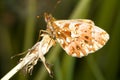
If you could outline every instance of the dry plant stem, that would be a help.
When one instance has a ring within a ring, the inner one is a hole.
[[[32,64],[34,65],[31,66],[26,69],[29,71],[34,67],[35,64],[36,65],[37,62],[40,58],[41,60],[49,73],[50,75],[51,72],[49,68],[47,66],[45,62],[45,57],[43,56],[47,53],[54,43],[54,41],[52,41],[50,37],[47,35],[43,34],[42,37],[43,35],[43,39],[39,42],[38,42],[30,49],[29,50],[27,54],[17,66],[16,66],[4,76],[1,80],[8,80],[21,69],[27,65],[28,66]]]
[[[35,54],[31,54],[26,58],[25,58],[16,66],[4,76],[1,80],[8,80],[21,69],[27,64],[35,58],[33,57],[37,57],[36,56]]]

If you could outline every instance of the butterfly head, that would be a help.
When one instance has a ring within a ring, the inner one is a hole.
[[[49,23],[50,24],[55,21],[55,20],[54,16],[53,18],[51,14],[45,13],[44,12],[45,20],[47,23],[48,24]]]

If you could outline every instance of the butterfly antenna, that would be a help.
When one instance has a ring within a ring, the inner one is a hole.
[[[54,6],[54,7],[51,12],[53,13],[57,7],[61,2],[61,0],[58,0]]]

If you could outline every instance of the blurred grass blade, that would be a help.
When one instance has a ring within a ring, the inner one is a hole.
[[[28,3],[27,7],[28,5],[27,11],[28,9],[27,14],[28,12],[27,18],[25,31],[25,35],[24,44],[24,48],[25,50],[32,46],[34,38],[35,28],[35,22],[33,21],[35,21],[36,7],[36,1],[34,0],[28,0]],[[31,5],[32,5],[32,6],[31,7]]]
[[[114,16],[117,6],[116,6],[118,2],[119,4],[119,1],[117,0],[102,0],[103,2],[102,6],[101,4],[101,8],[98,12],[98,15],[95,17],[97,17],[97,21],[100,26],[101,24],[101,28],[102,26],[106,26],[105,29],[106,30],[111,28],[109,28],[113,23],[112,22],[114,18]]]
[[[86,17],[88,14],[89,9],[90,11],[90,5],[92,0],[79,0],[78,3],[72,13],[70,17],[70,19],[76,19],[81,18],[81,19]]]
[[[94,77],[95,75],[96,80],[105,80],[98,66],[96,61],[94,60],[92,56],[88,56],[90,57],[87,57],[87,61],[90,68],[93,73]]]
[[[120,38],[119,39],[120,35],[120,11],[119,9],[118,15],[116,21],[117,22],[113,24],[115,24],[112,30],[111,38],[109,42],[110,43],[108,49],[108,53],[107,51],[108,54],[105,68],[106,72],[106,73],[108,80],[116,80],[118,71],[119,70],[119,66],[120,56],[119,52],[120,52],[119,50]]]
[[[75,58],[74,58],[70,56],[68,57],[69,56],[64,56],[63,59],[62,65],[63,73],[64,77],[63,75],[64,79],[65,80],[72,80],[74,75],[74,70],[75,62]],[[79,1],[75,8],[70,17],[71,19],[76,18],[85,18],[87,16],[90,6],[90,4],[91,0],[79,0]]]
[[[60,69],[62,69],[60,64],[60,60],[58,59],[57,58],[55,65],[54,64],[55,69],[55,73],[58,73],[54,75],[56,76],[54,77],[56,77],[55,80],[63,80],[64,78],[63,77],[62,70]]]

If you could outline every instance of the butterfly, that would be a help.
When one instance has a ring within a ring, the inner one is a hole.
[[[27,72],[31,72],[34,66],[35,65],[36,65],[38,60],[41,59],[46,69],[52,78],[52,72],[49,67],[49,66],[46,62],[44,55],[49,51],[51,47],[57,43],[59,43],[61,47],[65,50],[67,54],[71,56],[80,58],[84,56],[86,56],[90,53],[93,53],[101,48],[106,44],[109,39],[109,34],[104,30],[96,26],[93,21],[86,19],[81,19],[63,20],[56,20],[51,14],[45,13],[44,16],[45,16],[45,20],[47,24],[47,29],[45,30],[40,30],[40,34],[39,36],[43,37],[42,40],[38,41],[31,49],[29,49],[28,53],[25,57],[24,60],[29,60],[26,58],[29,58],[34,55],[35,55],[31,61],[30,59],[30,63],[29,61],[26,66],[26,70]]]
[[[44,16],[45,16],[45,20],[47,24],[47,28],[46,31],[52,40],[54,40],[54,41],[59,43],[61,47],[65,50],[67,54],[71,56],[80,58],[84,56],[86,56],[90,53],[93,53],[103,47],[109,39],[109,34],[104,30],[96,26],[93,21],[86,19],[80,19],[64,20],[57,20],[53,17],[52,16],[51,14],[45,13]]]

